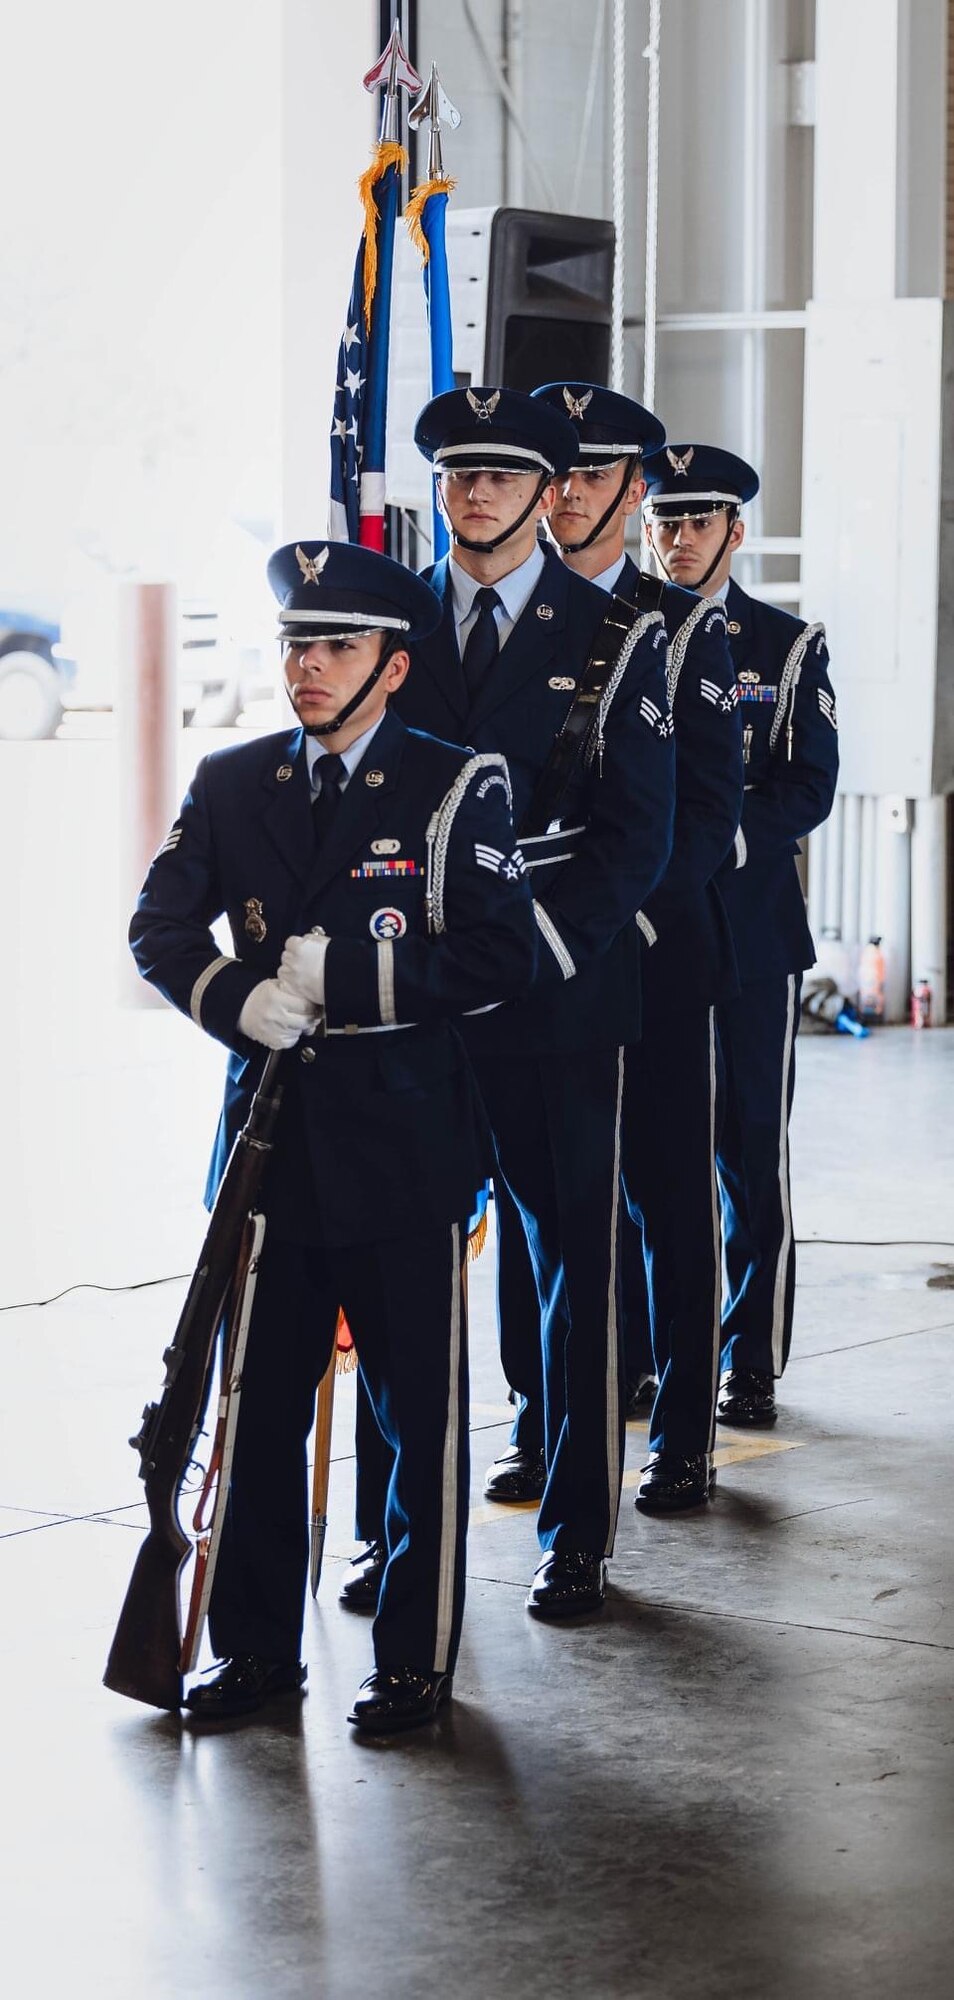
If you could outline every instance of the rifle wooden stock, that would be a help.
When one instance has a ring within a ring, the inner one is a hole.
[[[246,1122],[235,1143],[213,1209],[208,1229],[173,1339],[163,1354],[166,1376],[160,1403],[146,1405],[140,1430],[130,1442],[139,1452],[150,1526],[136,1561],[111,1646],[103,1682],[112,1690],[161,1708],[176,1709],[182,1702],[180,1574],[192,1545],[178,1519],[178,1496],[202,1423],[211,1379],[216,1335],[229,1299],[249,1213],[253,1208],[271,1150],[282,1091],[278,1078],[281,1051],[268,1058]]]

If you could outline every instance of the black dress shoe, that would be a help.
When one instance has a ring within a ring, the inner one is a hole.
[[[641,1373],[635,1383],[627,1383],[624,1402],[625,1414],[627,1418],[640,1417],[646,1412],[652,1409],[658,1389],[658,1378],[653,1374]]]
[[[433,1720],[441,1706],[451,1698],[453,1684],[452,1677],[446,1674],[426,1674],[404,1667],[378,1668],[362,1683],[348,1720],[360,1730],[369,1733],[392,1733],[425,1724]]]
[[[707,1453],[685,1456],[663,1452],[651,1454],[649,1461],[642,1469],[634,1503],[638,1510],[649,1513],[672,1512],[704,1505],[711,1497],[715,1484],[715,1470]]]
[[[734,1368],[721,1376],[716,1412],[719,1421],[728,1425],[741,1427],[768,1428],[776,1423],[778,1415],[774,1391],[774,1380],[769,1372],[752,1368]]]
[[[541,1617],[571,1616],[600,1610],[605,1602],[606,1570],[602,1557],[584,1552],[569,1552],[562,1554],[550,1550],[538,1564],[526,1602],[527,1610]]]
[[[251,1654],[236,1654],[226,1661],[211,1681],[193,1687],[185,1697],[185,1706],[195,1716],[203,1720],[219,1720],[253,1712],[273,1697],[302,1690],[307,1677],[307,1667],[301,1662],[271,1663]]]
[[[351,1560],[350,1568],[356,1573],[346,1579],[339,1594],[339,1603],[354,1611],[376,1611],[387,1558],[386,1549],[380,1541],[373,1541],[357,1556]]]
[[[528,1452],[515,1448],[493,1463],[485,1476],[484,1494],[487,1499],[498,1502],[520,1502],[537,1501],[542,1498],[546,1483],[546,1465],[543,1451]]]

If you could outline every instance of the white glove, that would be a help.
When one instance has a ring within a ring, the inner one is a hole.
[[[291,936],[286,941],[279,967],[278,980],[283,990],[317,1006],[323,1006],[325,999],[325,983],[324,960],[330,940],[325,934],[310,933],[307,937]]]
[[[255,986],[243,1005],[238,1021],[239,1030],[243,1035],[273,1050],[292,1048],[303,1035],[313,1032],[318,1018],[317,1010],[298,995],[280,986],[276,978],[268,978]]]

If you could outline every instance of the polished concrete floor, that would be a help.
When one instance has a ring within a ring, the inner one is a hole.
[[[502,1991],[518,2000],[812,2000],[947,1996],[954,1952],[951,1439],[954,1338],[954,1034],[889,1031],[864,1043],[804,1039],[795,1119],[796,1227],[801,1239],[795,1346],[773,1435],[720,1434],[718,1498],[708,1512],[668,1523],[636,1516],[631,1497],[646,1431],[631,1425],[620,1532],[606,1617],[559,1631],[532,1623],[522,1605],[535,1554],[533,1512],[484,1505],[478,1475],[506,1439],[507,1409],[493,1342],[490,1252],[472,1270],[474,1485],[465,1637],[453,1708],[434,1729],[382,1744],[355,1741],[344,1716],[369,1659],[369,1625],[335,1603],[352,1540],[351,1383],[338,1392],[329,1547],[318,1602],[307,1614],[308,1699],[213,1736],[110,1694],[100,1684],[109,1639],[144,1523],[141,1490],[126,1439],[152,1394],[203,1224],[196,1204],[219,1082],[221,1052],[169,1014],[125,1012],[109,979],[114,921],[109,899],[65,892],[55,920],[17,876],[29,979],[0,995],[18,1137],[4,1153],[0,1516],[3,1862],[0,1872],[0,1966],[10,2000],[61,1994],[165,2000],[191,1989],[204,2000],[490,2000]],[[19,803],[28,823],[47,787],[82,782],[88,810],[77,818],[80,880],[102,831],[88,773],[41,745]]]

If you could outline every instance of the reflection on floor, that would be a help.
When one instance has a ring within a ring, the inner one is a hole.
[[[501,1991],[519,2000],[840,2000],[946,1996],[951,1964],[951,1413],[954,1385],[954,1121],[951,1116],[954,1034],[892,1031],[859,1045],[818,1038],[800,1043],[795,1153],[800,1262],[795,1353],[780,1389],[781,1424],[768,1439],[721,1432],[718,1497],[709,1511],[669,1523],[635,1515],[631,1480],[645,1449],[645,1427],[631,1426],[620,1532],[606,1617],[555,1632],[528,1619],[522,1601],[535,1558],[534,1511],[484,1504],[479,1475],[505,1441],[508,1412],[493,1340],[491,1252],[474,1267],[474,1493],[465,1638],[453,1709],[435,1729],[391,1744],[355,1742],[344,1716],[370,1658],[369,1625],[335,1603],[351,1542],[353,1386],[343,1381],[336,1411],[330,1537],[319,1598],[306,1619],[311,1691],[303,1704],[211,1737],[105,1692],[99,1677],[143,1523],[141,1491],[126,1440],[151,1395],[203,1225],[197,1204],[223,1053],[169,1014],[128,1014],[80,967],[84,937],[108,965],[113,904],[72,894],[52,921],[28,883],[19,886],[33,984],[1,1024],[22,1124],[4,1184],[3,1395],[0,1423],[4,1860],[0,1878],[4,1992],[19,2000],[63,1993],[100,2000],[397,2000],[487,2000]],[[75,1291],[41,1309],[27,1305],[81,1279],[119,1286],[167,1278],[141,1291]],[[89,791],[82,838],[105,840],[104,804]],[[37,801],[23,793],[24,840]]]
[[[144,1517],[127,1436],[159,1377],[159,1357],[184,1290],[181,1281],[113,1295],[77,1290],[50,1307],[6,1312],[0,1539],[6,1770],[5,1953],[15,1995],[173,1996],[189,1986],[210,2000],[429,1995],[610,1996],[941,1995],[949,1969],[951,1536],[943,1462],[949,1453],[954,1301],[942,1282],[951,1246],[856,1248],[815,1242],[801,1252],[797,1350],[781,1389],[782,1423],[768,1439],[721,1432],[718,1499],[706,1514],[666,1523],[636,1516],[630,1490],[645,1430],[630,1426],[627,1483],[607,1616],[557,1632],[531,1623],[522,1604],[535,1553],[533,1511],[482,1504],[479,1475],[506,1437],[507,1410],[493,1342],[490,1252],[473,1270],[475,1488],[465,1641],[453,1713],[434,1730],[396,1744],[354,1742],[344,1715],[369,1661],[369,1625],[338,1610],[335,1592],[352,1545],[351,1381],[339,1388],[329,1546],[319,1599],[307,1618],[310,1693],[304,1705],[211,1738],[105,1692],[99,1676]],[[824,1237],[943,1235],[951,1140],[944,1102],[954,1037],[900,1032],[858,1048],[807,1040],[801,1051],[796,1225]],[[148,1019],[157,1073],[179,1062],[162,1020]],[[173,1175],[174,1134],[154,1131],[156,1186]],[[113,1212],[113,1239],[144,1229],[143,1216]]]

